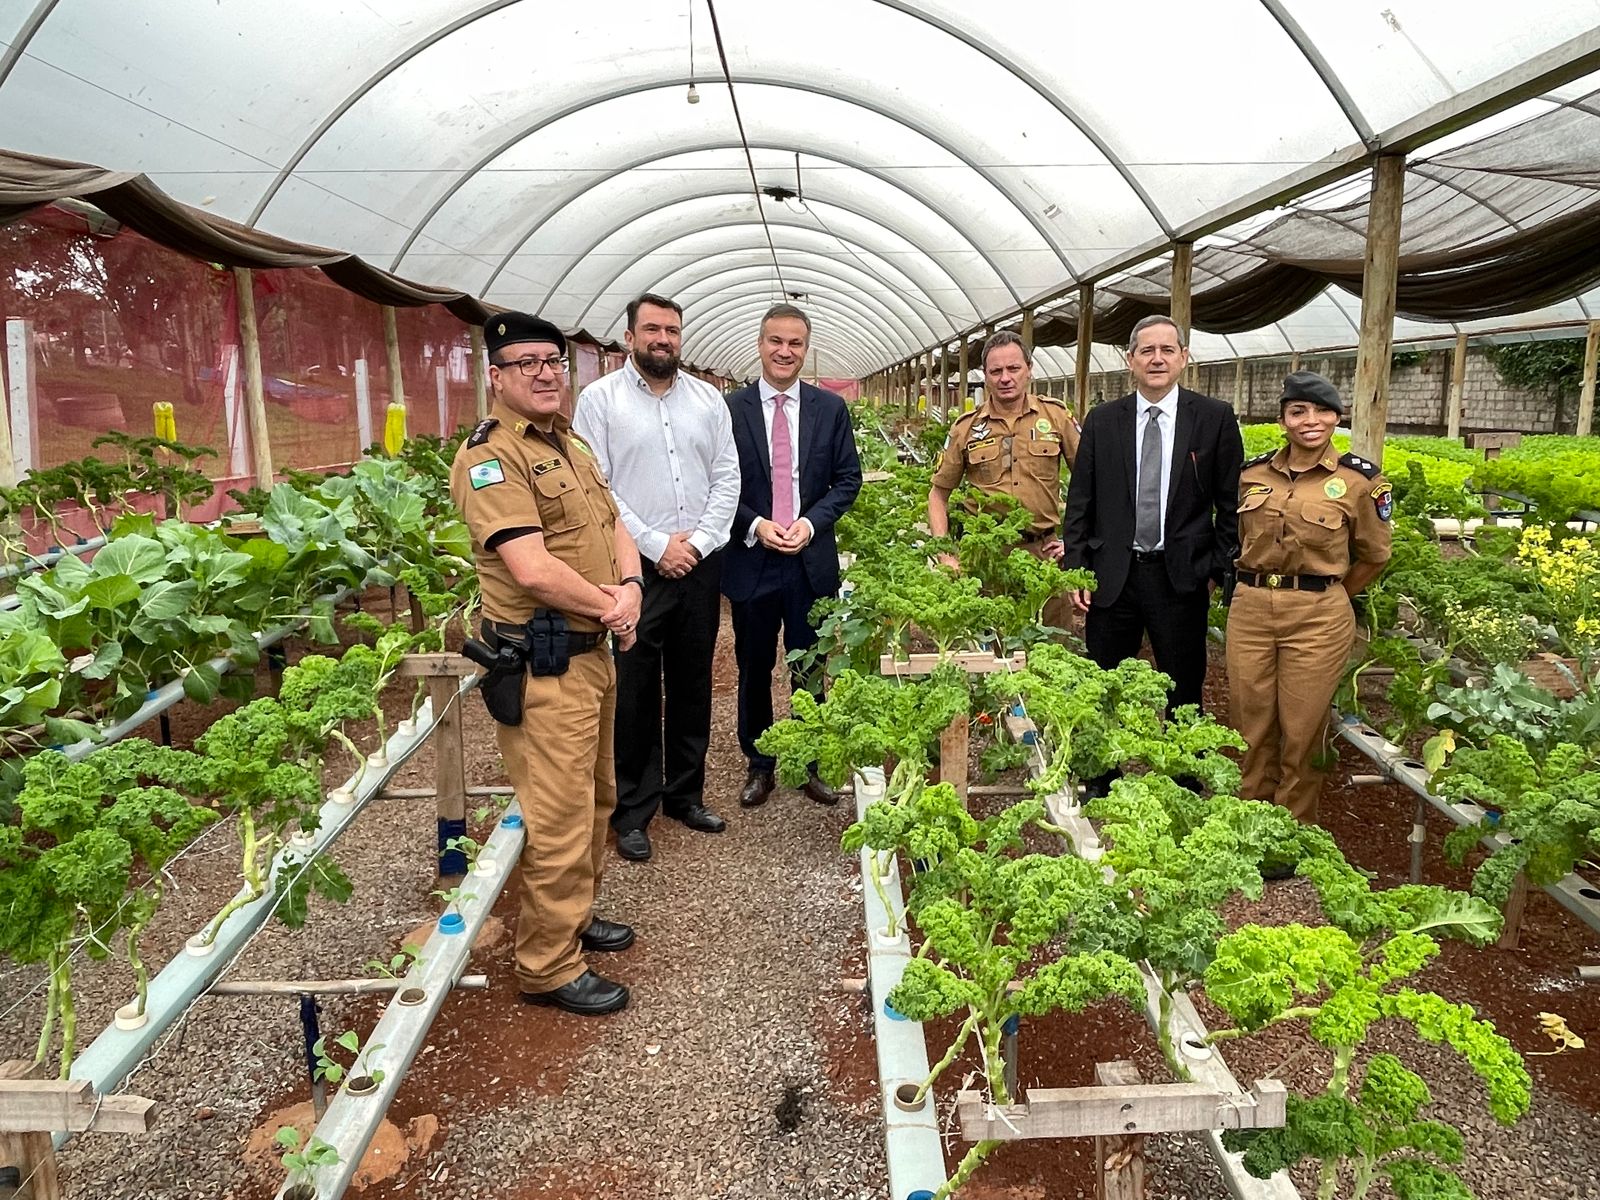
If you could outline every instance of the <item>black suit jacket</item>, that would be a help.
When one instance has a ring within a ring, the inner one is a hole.
[[[1238,554],[1237,503],[1243,448],[1239,426],[1229,404],[1180,387],[1177,405],[1172,467],[1166,500],[1164,548],[1167,571],[1175,591],[1191,592],[1212,579],[1220,583]],[[1136,512],[1135,431],[1138,409],[1136,392],[1092,409],[1084,422],[1077,459],[1070,478],[1063,525],[1064,567],[1086,567],[1095,572],[1098,584],[1092,603],[1099,608],[1114,603],[1124,588],[1132,559]]]
[[[840,578],[834,525],[855,500],[862,484],[862,473],[845,403],[840,395],[801,382],[798,438],[800,510],[796,515],[808,519],[814,527],[814,538],[799,555],[814,596],[830,595],[839,589]],[[751,524],[757,517],[772,518],[772,489],[770,455],[758,383],[732,393],[728,398],[741,475],[740,497],[723,564],[722,591],[733,601],[748,600],[761,593],[767,561],[781,556],[761,545],[745,546]]]

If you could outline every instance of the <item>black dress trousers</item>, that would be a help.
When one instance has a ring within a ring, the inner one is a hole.
[[[615,734],[615,764],[618,800],[610,822],[618,833],[645,829],[659,808],[673,816],[702,803],[712,706],[712,667],[720,619],[721,549],[702,560],[688,575],[675,580],[661,575],[649,560],[642,563],[644,586],[637,641],[629,651],[617,653],[617,696]]]
[[[1136,556],[1121,594],[1108,607],[1091,606],[1085,622],[1085,642],[1089,657],[1103,669],[1113,669],[1126,659],[1138,657],[1143,639],[1148,636],[1157,669],[1168,675],[1173,682],[1168,694],[1168,710],[1187,704],[1200,705],[1207,664],[1207,621],[1210,604],[1208,590],[1203,586],[1187,593],[1173,589],[1164,560],[1157,558],[1142,561]]]

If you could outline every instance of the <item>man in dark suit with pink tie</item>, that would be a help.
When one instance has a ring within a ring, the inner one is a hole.
[[[762,378],[728,397],[741,474],[739,501],[724,564],[722,590],[731,603],[738,671],[738,737],[749,764],[749,777],[739,800],[745,808],[763,804],[775,788],[773,759],[756,751],[755,742],[773,722],[771,682],[780,631],[787,651],[809,648],[817,641],[808,613],[817,599],[837,592],[840,581],[834,526],[861,490],[862,474],[846,407],[841,396],[800,382],[811,336],[809,318],[795,305],[777,304],[765,314],[759,331]],[[836,804],[839,795],[813,775],[803,790],[818,804]],[[791,674],[792,689],[809,682]],[[820,677],[809,684],[820,693]]]

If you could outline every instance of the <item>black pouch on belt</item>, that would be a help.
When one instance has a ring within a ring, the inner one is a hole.
[[[558,611],[538,608],[527,624],[528,670],[532,676],[558,676],[567,672],[570,660],[569,631],[565,615]]]
[[[469,639],[463,643],[462,654],[486,670],[478,688],[491,718],[503,725],[516,727],[522,723],[524,690],[527,676],[527,660],[523,646],[494,634],[487,634],[493,645]]]

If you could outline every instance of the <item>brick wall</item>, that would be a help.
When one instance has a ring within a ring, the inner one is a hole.
[[[1574,397],[1558,402],[1503,384],[1494,367],[1479,350],[1469,350],[1464,386],[1465,400],[1461,431],[1506,430],[1529,433],[1574,432],[1577,402]],[[1421,362],[1391,370],[1388,430],[1398,434],[1444,434],[1446,426],[1446,406],[1450,377],[1450,352],[1434,350]],[[1276,420],[1278,409],[1276,401],[1290,363],[1285,359],[1246,360],[1243,383],[1245,420],[1251,422]],[[1332,356],[1304,355],[1300,366],[1328,376],[1349,402],[1355,369],[1354,353]],[[1236,365],[1232,360],[1196,366],[1197,390],[1231,403],[1234,397]],[[1109,400],[1133,390],[1129,374],[1125,371],[1091,376],[1090,395]]]

